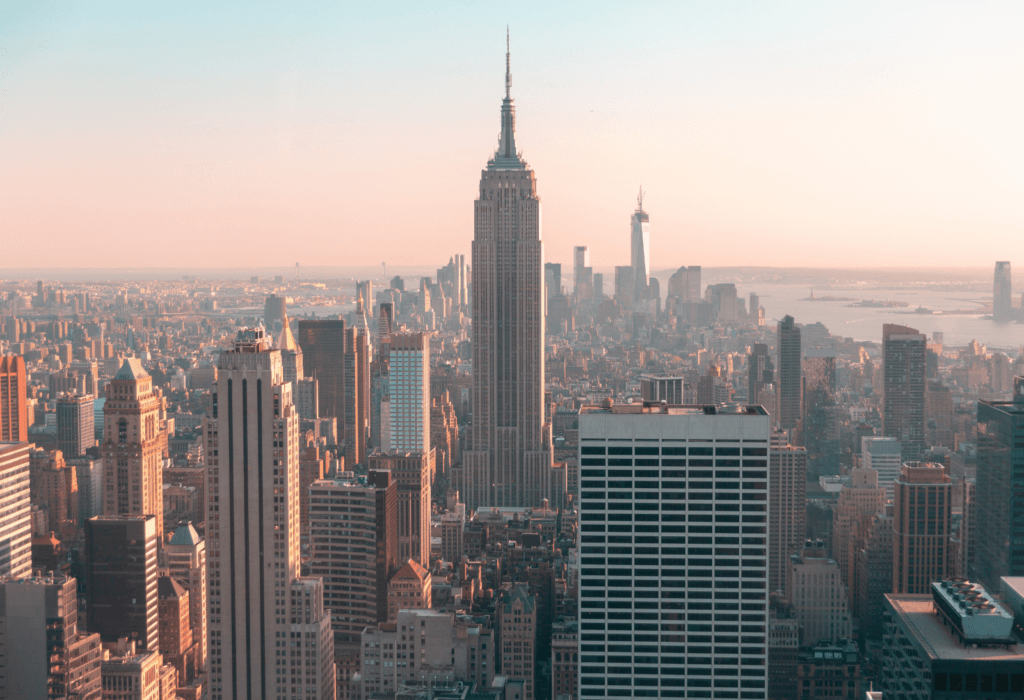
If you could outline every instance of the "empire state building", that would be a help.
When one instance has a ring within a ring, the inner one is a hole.
[[[550,425],[545,421],[544,394],[544,251],[541,236],[541,209],[535,175],[515,147],[515,110],[511,94],[510,53],[506,54],[506,92],[501,109],[501,130],[498,149],[483,171],[474,208],[472,337],[473,377],[471,443],[463,458],[463,475],[457,480],[464,500],[471,509],[483,506],[538,507],[546,497],[553,507],[561,506],[565,488],[565,470],[552,465]]]

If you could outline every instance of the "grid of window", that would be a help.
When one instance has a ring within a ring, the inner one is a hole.
[[[691,441],[594,439],[581,436],[580,459],[581,524],[580,547],[581,576],[580,697],[766,698],[767,549],[767,441]]]

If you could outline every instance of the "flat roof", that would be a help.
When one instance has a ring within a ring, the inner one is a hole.
[[[933,660],[963,660],[1018,661],[1024,665],[1024,645],[1019,644],[1008,649],[1003,646],[974,647],[961,645],[958,639],[936,614],[933,600],[931,594],[885,594],[885,598],[903,621],[908,632],[913,635],[918,645]]]

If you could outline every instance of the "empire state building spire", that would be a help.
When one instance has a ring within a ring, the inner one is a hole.
[[[488,161],[488,170],[525,170],[527,166],[515,149],[515,110],[511,94],[510,45],[510,39],[507,29],[506,75],[505,80],[506,93],[501,108],[501,130],[498,149],[496,150],[494,158]]]

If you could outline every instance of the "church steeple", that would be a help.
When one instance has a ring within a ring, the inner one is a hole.
[[[525,169],[526,165],[517,152],[515,145],[515,110],[511,94],[510,45],[510,37],[507,29],[506,73],[505,80],[506,93],[501,108],[501,130],[498,148],[493,159],[488,162],[488,170],[518,170]]]

